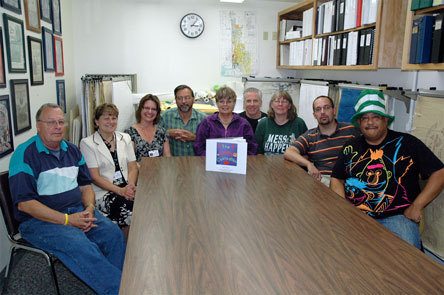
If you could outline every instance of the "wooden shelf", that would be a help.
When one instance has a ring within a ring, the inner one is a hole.
[[[412,33],[412,23],[415,16],[444,12],[444,5],[435,6],[422,9],[415,11],[410,11],[411,4],[411,0],[409,0],[407,10],[407,14],[405,26],[405,33],[403,50],[402,65],[402,70],[410,71],[417,70],[431,70],[444,71],[444,63],[438,63],[416,64],[409,64],[410,58],[411,35]]]
[[[314,31],[312,36],[282,41],[277,41],[277,45],[276,64],[278,69],[303,70],[376,70],[379,68],[401,68],[402,64],[404,38],[404,34],[407,4],[409,0],[379,0],[376,23],[371,24],[351,29],[316,35]],[[344,65],[330,66],[316,66],[310,65],[298,66],[280,65],[280,46],[289,44],[292,42],[318,38],[325,37],[362,30],[369,28],[375,28],[373,56],[372,64],[368,65],[362,65],[348,66]],[[318,4],[328,2],[325,0],[309,0],[294,5],[278,13],[278,37],[280,29],[280,21],[283,19],[302,20],[303,12],[313,7],[313,21],[312,19],[313,30],[316,31],[317,20],[316,20]]]

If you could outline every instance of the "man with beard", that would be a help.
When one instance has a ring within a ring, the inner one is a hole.
[[[319,96],[313,102],[313,114],[318,122],[318,127],[309,130],[297,138],[287,149],[284,154],[284,159],[294,162],[303,167],[307,168],[309,174],[318,180],[322,181],[325,185],[329,185],[331,172],[340,151],[345,142],[356,137],[360,133],[350,124],[337,122],[335,118],[335,109],[333,101],[329,96]]]
[[[261,111],[262,101],[262,93],[258,88],[251,87],[244,90],[243,97],[244,111],[238,114],[242,117],[246,119],[250,124],[255,133],[258,122],[261,118],[267,117],[267,114]]]
[[[191,88],[186,85],[179,85],[174,90],[175,99],[177,107],[166,111],[162,116],[162,125],[167,131],[169,139],[171,152],[173,156],[194,156],[193,142],[195,141],[195,133],[200,122],[205,118],[205,114],[194,109],[193,110],[194,98],[194,94]]]
[[[410,134],[398,132],[388,129],[394,118],[385,112],[385,102],[383,94],[376,90],[363,90],[355,106],[356,113],[351,119],[352,123],[361,129],[362,135],[345,144],[333,169],[331,176],[331,189],[368,215],[374,218],[381,224],[396,235],[417,248],[421,249],[421,242],[418,224],[421,218],[421,210],[437,197],[444,187],[444,165],[423,142]],[[428,180],[424,188],[420,189],[419,176]]]

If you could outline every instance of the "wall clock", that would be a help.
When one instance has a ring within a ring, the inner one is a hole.
[[[198,15],[194,13],[190,13],[186,15],[181,19],[180,23],[180,27],[181,31],[186,37],[191,38],[196,38],[200,36],[203,32],[204,30],[204,22],[201,16]]]

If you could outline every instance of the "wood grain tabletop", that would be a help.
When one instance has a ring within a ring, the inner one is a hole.
[[[205,157],[146,158],[142,160],[132,222],[125,261],[120,294],[444,294],[444,268],[416,249],[395,236],[309,175],[295,164],[284,160],[281,156],[248,156],[247,175],[242,175],[205,171]]]

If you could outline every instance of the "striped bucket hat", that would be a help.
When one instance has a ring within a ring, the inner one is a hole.
[[[390,115],[386,112],[385,105],[385,101],[384,96],[382,92],[377,90],[371,90],[367,89],[362,91],[361,92],[354,108],[356,112],[351,118],[351,122],[354,126],[359,127],[359,123],[357,121],[363,114],[368,113],[374,113],[384,117],[388,117],[388,126],[392,123],[395,117]]]

